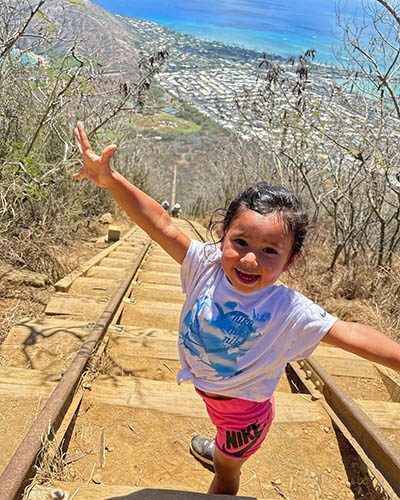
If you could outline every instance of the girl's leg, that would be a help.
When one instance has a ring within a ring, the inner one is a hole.
[[[241,468],[243,464],[248,458],[240,459],[232,459],[225,456],[215,447],[214,458],[214,464],[215,474],[208,491],[209,494],[225,494],[236,495],[239,489]]]

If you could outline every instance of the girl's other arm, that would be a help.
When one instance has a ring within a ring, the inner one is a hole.
[[[81,172],[74,175],[75,179],[87,178],[99,186],[107,188],[112,197],[124,210],[149,236],[163,247],[178,263],[182,263],[190,245],[190,239],[175,226],[168,214],[157,202],[137,188],[110,167],[110,157],[117,147],[113,145],[107,146],[100,157],[94,153],[81,123],[78,123],[74,132],[78,142],[77,144],[83,160],[83,168]]]
[[[325,336],[322,341],[351,352],[369,360],[386,366],[398,371],[400,371],[400,343],[396,342],[380,332],[369,326],[358,323],[348,322],[337,320],[331,329]]]

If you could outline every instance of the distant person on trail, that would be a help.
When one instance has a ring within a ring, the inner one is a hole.
[[[243,191],[231,202],[222,220],[211,220],[210,227],[221,226],[221,239],[215,243],[202,243],[192,240],[175,226],[166,211],[155,201],[130,183],[110,167],[110,158],[117,146],[108,146],[99,157],[92,150],[82,124],[78,123],[75,133],[83,162],[83,171],[74,175],[75,179],[87,178],[99,186],[107,188],[110,194],[139,226],[181,265],[181,280],[186,299],[182,309],[179,328],[179,353],[182,367],[178,374],[178,383],[189,379],[205,403],[209,416],[217,429],[215,439],[199,436],[193,438],[190,447],[191,452],[204,466],[213,467],[215,473],[207,493],[237,494],[242,464],[260,447],[267,434],[275,414],[273,393],[288,362],[308,357],[322,341],[400,371],[400,344],[369,326],[340,320],[327,312],[297,291],[275,283],[301,256],[308,223],[305,207],[296,195],[282,187],[260,182]]]
[[[180,217],[182,213],[180,204],[178,203],[176,203],[173,208],[171,213],[173,217],[179,218]]]
[[[166,200],[164,200],[161,204],[161,205],[168,213],[170,205],[168,201]]]

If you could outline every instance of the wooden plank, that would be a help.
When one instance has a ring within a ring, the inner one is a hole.
[[[133,308],[138,307],[153,309],[155,311],[159,310],[161,312],[165,311],[174,312],[179,315],[182,309],[182,303],[165,301],[161,300],[151,300],[148,298],[144,298],[139,296],[132,297],[138,300],[134,303],[132,303],[130,298],[126,298],[123,302],[127,305],[125,307]]]
[[[202,493],[186,491],[151,488],[139,488],[131,486],[117,486],[72,483],[55,482],[53,487],[40,486],[36,486],[29,492],[29,500],[49,500],[49,498],[56,498],[49,495],[56,489],[62,490],[67,494],[65,498],[77,500],[109,500],[113,499],[117,500],[257,500],[257,497],[222,495],[210,495]]]
[[[394,402],[400,402],[400,373],[396,372],[389,368],[381,365],[375,364],[375,366],[382,378],[382,380],[388,391],[390,395],[391,400]]]
[[[139,304],[132,304],[124,303],[124,305],[120,319],[120,323],[123,325],[130,325],[139,326],[147,328],[165,328],[165,329],[177,331],[179,326],[179,314],[177,310],[171,310],[164,308],[158,308],[154,306],[142,306]]]
[[[156,271],[181,274],[180,273],[181,266],[177,263],[169,263],[161,261],[157,259],[152,259],[145,263],[142,270],[147,272],[152,271]]]
[[[135,255],[134,255],[127,258],[119,259],[108,257],[102,259],[99,263],[100,266],[105,267],[121,268],[128,269],[132,265],[135,258]]]
[[[337,347],[331,346],[322,342],[318,346],[314,352],[313,351],[313,356],[319,356],[337,358],[344,359],[365,360],[365,359],[353,353],[344,350]]]
[[[327,357],[317,355],[316,357],[318,361],[331,375],[338,376],[343,376],[360,378],[375,379],[380,378],[374,366],[370,361],[364,360],[362,358],[356,359],[347,359]]]
[[[109,257],[111,258],[120,259],[132,259],[135,254],[136,256],[137,252],[138,251],[134,248],[124,247],[123,249],[119,248],[116,250],[110,253]]]
[[[143,282],[148,283],[164,284],[175,285],[181,285],[180,275],[176,273],[170,273],[158,271],[151,271],[143,272],[141,269],[138,274],[138,279]]]
[[[96,266],[91,268],[87,271],[86,276],[89,277],[105,279],[119,279],[124,278],[129,267],[123,268],[116,268],[101,266]]]
[[[188,417],[208,418],[203,401],[195,392],[192,384],[184,384],[179,386],[175,383],[162,382],[134,377],[113,377],[101,376],[96,381],[91,390],[87,395],[89,402],[126,407],[148,409]],[[0,368],[0,396],[19,398],[36,398],[40,396],[48,397],[54,389],[60,377],[35,370],[26,370],[18,368]],[[318,401],[312,401],[310,396],[276,392],[275,397],[277,415],[275,421],[279,423],[296,422],[309,422],[318,421],[324,418],[325,414]]]
[[[68,294],[63,294],[59,292],[52,296],[51,297],[45,311],[46,315],[59,315],[78,316],[83,317],[89,321],[93,321],[97,320],[104,310],[106,305],[109,301],[109,298],[102,300],[98,299],[98,300],[82,297],[75,297]]]
[[[52,342],[51,345],[43,345],[43,343],[26,346],[22,344],[16,345],[0,345],[0,357],[4,367],[10,366],[14,367],[27,368],[38,370],[43,370],[49,373],[59,374],[68,367],[81,346],[81,342],[76,342],[72,345],[66,346]]]
[[[84,263],[77,269],[60,280],[55,284],[56,291],[60,291],[67,292],[73,281],[87,272],[90,268],[94,266],[106,256],[111,252],[117,249],[121,244],[126,242],[136,231],[139,231],[137,226],[131,229],[121,240],[115,243]]]
[[[108,230],[108,235],[107,237],[108,241],[116,241],[120,240],[121,230],[119,226],[113,225],[109,225]]]
[[[159,300],[167,302],[173,302],[183,304],[186,296],[183,293],[180,286],[175,285],[161,284],[143,283],[142,286],[135,286],[133,287],[131,296],[137,298]]]
[[[61,343],[65,341],[68,345],[76,339],[82,343],[89,332],[88,323],[81,320],[60,319],[46,318],[33,320],[26,318],[19,321],[10,331],[3,345],[14,345],[23,344],[27,346],[32,346],[44,341]]]
[[[194,390],[192,384],[184,384],[179,386],[175,383],[162,382],[134,377],[111,377],[102,376],[97,379],[88,397],[91,402],[104,404],[135,408],[143,408],[187,417],[208,418],[204,403]],[[277,392],[275,396],[277,415],[275,421],[279,423],[288,422],[308,422],[319,421],[327,416],[318,401],[312,401],[310,396]]]
[[[0,396],[5,396],[15,398],[28,398],[26,399],[36,398],[40,396],[48,397],[54,389],[61,377],[59,375],[49,374],[41,371],[9,367],[6,368],[0,367]]]
[[[122,332],[118,331],[118,326],[116,329],[109,331],[111,338],[116,338],[123,337],[136,339],[161,340],[171,340],[177,343],[178,335],[177,331],[158,328],[146,328],[138,326],[131,326],[123,326]]]
[[[90,331],[87,323],[75,320],[56,320],[42,319],[34,320],[25,319],[13,327],[5,341],[0,347],[0,356],[4,367],[9,366],[23,368],[31,368],[35,370],[41,370],[59,375],[62,369],[66,369],[69,365]]]
[[[113,295],[119,287],[121,280],[115,279],[105,279],[85,277],[80,277],[75,280],[70,287],[69,292],[72,295],[94,296],[103,297]]]
[[[367,414],[380,428],[385,429],[400,429],[400,403],[377,401],[359,400],[355,400]]]
[[[154,250],[151,250],[147,255],[145,259],[144,263],[155,261],[162,263],[171,264],[176,264],[176,261],[168,254],[163,250],[161,249],[160,251],[154,252]]]
[[[178,361],[179,359],[177,339],[151,339],[143,337],[139,338],[131,336],[112,336],[109,343],[109,347],[112,355],[122,354],[125,360],[130,358],[134,359],[140,357],[144,357],[156,359],[174,360]]]

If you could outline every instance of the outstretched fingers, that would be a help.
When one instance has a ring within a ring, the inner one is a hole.
[[[117,148],[118,147],[114,144],[113,144],[106,147],[101,155],[101,161],[109,163],[110,161],[110,159],[113,153]]]
[[[83,161],[83,166],[82,171],[73,175],[75,180],[86,178],[93,182],[97,185],[102,187],[106,186],[112,176],[113,171],[110,165],[110,160],[113,153],[118,147],[114,144],[107,146],[100,156],[95,153],[92,148],[86,134],[82,123],[78,122],[74,132],[74,134],[77,140],[77,145]]]
[[[79,151],[80,151],[81,155],[89,150],[91,151],[92,149],[86,134],[84,128],[83,124],[80,122],[78,122],[76,127],[74,131],[75,136],[77,139],[78,143],[77,143]]]

